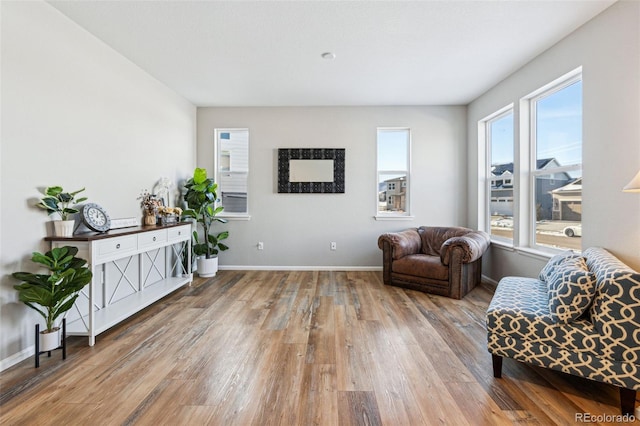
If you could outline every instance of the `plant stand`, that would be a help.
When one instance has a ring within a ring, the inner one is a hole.
[[[66,318],[63,318],[62,323],[62,335],[61,340],[62,344],[56,348],[48,351],[40,351],[40,344],[39,333],[40,325],[38,324],[35,325],[35,368],[39,368],[40,360],[40,355],[47,353],[50,358],[52,350],[62,349],[62,359],[65,360],[66,358]]]

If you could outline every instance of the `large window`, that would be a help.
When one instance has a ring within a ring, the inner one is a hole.
[[[488,184],[487,192],[488,196],[487,204],[489,208],[488,213],[490,223],[488,229],[493,239],[513,241],[514,219],[514,156],[513,109],[510,107],[504,111],[500,111],[487,119],[485,124],[488,158],[487,180]]]
[[[215,129],[216,155],[216,168],[219,200],[224,208],[224,216],[246,216],[248,212],[248,193],[247,189],[248,183],[249,161],[249,129]]]
[[[479,122],[479,142],[484,148],[486,164],[484,169],[485,213],[479,211],[479,217],[494,241],[542,250],[559,249],[581,250],[582,176],[582,89],[581,70],[578,69],[521,99],[518,110],[511,106],[498,111]]]
[[[377,132],[377,186],[378,190],[377,203],[377,216],[409,216],[410,155],[410,129],[404,128],[379,128]]]
[[[582,176],[582,84],[580,76],[576,76],[530,98],[531,124],[531,141],[535,154],[531,167],[532,189],[530,196],[534,210],[532,214],[535,222],[534,245],[577,249],[581,249]]]

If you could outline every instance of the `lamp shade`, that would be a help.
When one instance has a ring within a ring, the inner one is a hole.
[[[640,192],[640,170],[635,176],[623,189],[624,192]]]

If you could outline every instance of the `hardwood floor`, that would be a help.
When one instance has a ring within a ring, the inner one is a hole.
[[[59,351],[50,358],[42,357],[40,369],[34,369],[32,357],[0,374],[0,424],[23,425],[148,425],[392,425],[575,424],[576,414],[618,415],[618,393],[613,387],[504,359],[502,380],[492,378],[491,358],[486,349],[485,312],[492,295],[490,286],[481,285],[460,301],[382,285],[380,272],[222,271],[213,279],[198,279],[125,322],[98,336],[95,347],[89,347],[85,337],[70,337],[67,360],[62,361]]]

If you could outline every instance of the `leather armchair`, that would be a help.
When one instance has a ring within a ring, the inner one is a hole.
[[[427,227],[423,226],[395,233],[385,233],[378,238],[378,246],[383,252],[383,284],[397,286],[458,299],[462,298],[480,282],[482,256],[489,247],[490,237],[486,232],[459,227]]]

